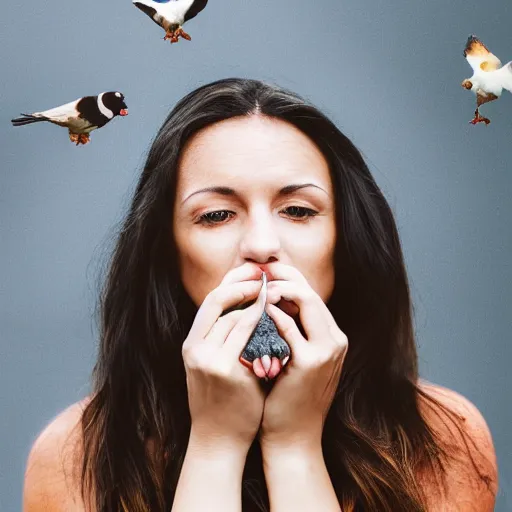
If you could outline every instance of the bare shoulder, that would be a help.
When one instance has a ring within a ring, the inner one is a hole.
[[[489,427],[481,413],[472,402],[460,394],[447,388],[420,380],[419,386],[422,391],[453,413],[454,421],[450,420],[447,416],[431,405],[427,399],[420,397],[420,409],[429,426],[437,433],[450,456],[450,460],[446,465],[446,489],[447,495],[443,497],[443,511],[462,510],[481,512],[490,512],[494,510],[495,499],[498,487],[498,472],[496,455]]]
[[[43,430],[38,436],[31,448],[26,465],[23,494],[23,512],[59,511],[76,512],[85,510],[80,497],[79,480],[76,474],[76,461],[80,460],[81,450],[81,431],[80,422],[83,410],[88,402],[87,398],[71,405],[55,417]]]

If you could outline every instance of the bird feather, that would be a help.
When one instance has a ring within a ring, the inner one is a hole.
[[[177,24],[181,25],[184,23],[187,12],[192,6],[196,0],[170,0],[164,3],[156,2],[152,0],[133,0],[133,4],[150,17],[153,21],[167,30],[169,25]]]
[[[492,74],[495,74],[497,79],[503,88],[507,90],[512,93],[512,61],[510,61]]]
[[[500,68],[502,64],[498,57],[491,53],[481,40],[472,35],[468,39],[463,53],[475,73],[482,71],[490,72]]]
[[[69,119],[77,117],[79,113],[76,108],[77,104],[79,100],[75,100],[75,101],[47,110],[30,114],[34,117],[44,118],[52,122],[59,123],[66,123]]]

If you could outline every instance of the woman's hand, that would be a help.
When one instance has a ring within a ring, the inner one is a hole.
[[[347,337],[339,328],[327,307],[318,294],[312,289],[303,275],[296,268],[276,262],[268,265],[272,280],[268,282],[266,311],[274,321],[281,335],[289,345],[291,350],[291,357],[284,370],[278,377],[265,402],[260,438],[261,445],[270,444],[320,443],[324,422],[333,399],[340,378],[342,366],[348,347]],[[301,333],[293,318],[274,305],[282,300],[294,302],[299,311],[299,316],[306,338]]]
[[[260,292],[262,287],[261,270],[253,265],[245,264],[228,272],[219,286],[209,293],[198,310],[189,334],[183,344],[182,353],[186,370],[189,405],[191,416],[191,433],[195,441],[213,442],[214,446],[225,441],[230,446],[234,444],[243,449],[248,449],[256,434],[261,422],[265,395],[252,371],[241,364],[239,358],[265,307],[264,298]],[[245,309],[233,311],[219,318],[223,311],[233,306],[257,298],[257,302]]]

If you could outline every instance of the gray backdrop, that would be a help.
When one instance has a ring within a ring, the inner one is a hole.
[[[212,0],[203,13],[186,25],[193,41],[171,45],[162,41],[163,32],[126,0],[74,2],[32,1],[2,3],[0,30],[1,269],[0,338],[0,510],[20,510],[23,474],[28,451],[37,434],[57,413],[86,394],[96,346],[94,318],[97,270],[112,242],[112,234],[125,211],[151,139],[175,102],[192,88],[221,77],[240,76],[266,79],[300,92],[321,107],[361,149],[396,213],[412,285],[422,376],[460,392],[474,402],[488,421],[498,453],[501,488],[496,511],[512,510],[512,475],[510,346],[512,271],[511,263],[512,171],[509,161],[512,132],[512,96],[506,91],[501,99],[481,110],[493,121],[489,126],[467,124],[474,112],[474,96],[459,85],[472,71],[461,54],[468,34],[476,33],[504,63],[512,59],[511,6],[507,0],[488,0],[484,10],[480,0],[418,2],[370,0]],[[131,114],[92,134],[91,145],[77,148],[70,143],[65,129],[43,124],[13,129],[9,121],[20,112],[43,110],[86,95],[114,89],[124,91]]]

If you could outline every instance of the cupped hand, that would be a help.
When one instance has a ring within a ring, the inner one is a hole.
[[[260,443],[269,443],[320,442],[324,423],[338,385],[344,360],[348,349],[348,341],[346,336],[339,328],[327,307],[321,298],[311,287],[304,276],[296,268],[276,262],[268,266],[273,280],[268,282],[266,311],[274,321],[280,334],[290,346],[291,356],[285,368],[278,377],[265,402],[260,438]],[[301,333],[293,318],[274,304],[283,300],[293,302],[296,306],[305,337]]]
[[[239,446],[248,447],[256,435],[261,422],[265,395],[254,373],[240,363],[239,358],[265,307],[265,302],[262,292],[261,269],[249,264],[245,264],[227,273],[220,285],[209,293],[198,310],[189,334],[183,344],[182,351],[186,372],[192,434],[206,441],[235,443]],[[251,300],[259,297],[254,304],[243,310],[234,310],[218,318],[226,309]]]

